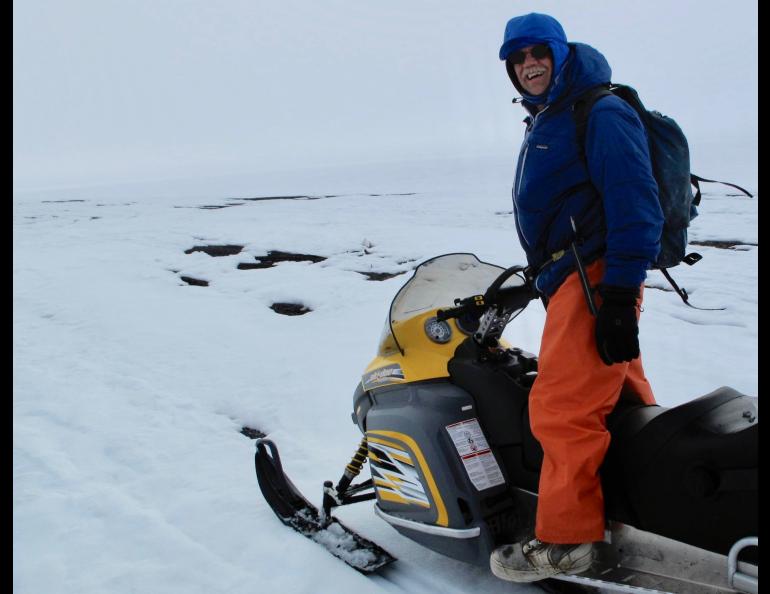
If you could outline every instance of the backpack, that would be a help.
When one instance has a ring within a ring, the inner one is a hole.
[[[664,224],[661,239],[661,250],[652,268],[661,270],[675,291],[686,304],[694,308],[689,302],[687,292],[677,285],[667,270],[683,262],[691,266],[703,258],[696,252],[687,253],[687,230],[691,220],[698,215],[697,207],[701,199],[700,182],[719,183],[736,188],[748,196],[753,197],[748,191],[734,184],[703,178],[691,173],[688,143],[682,130],[673,119],[656,111],[650,111],[645,108],[634,89],[626,85],[609,84],[591,89],[578,98],[573,105],[573,115],[576,126],[578,143],[585,159],[585,142],[589,114],[596,101],[607,95],[616,95],[625,101],[637,112],[647,133],[653,174],[659,189],[658,195],[664,218]],[[696,194],[691,191],[695,186]]]

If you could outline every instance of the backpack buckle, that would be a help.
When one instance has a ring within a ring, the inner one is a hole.
[[[682,258],[682,262],[687,263],[685,264],[692,266],[703,258],[699,253],[692,252],[692,253],[686,255]]]

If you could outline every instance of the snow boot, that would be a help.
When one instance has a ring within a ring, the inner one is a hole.
[[[520,543],[501,546],[494,550],[490,557],[490,566],[494,575],[502,579],[515,582],[532,582],[548,578],[558,574],[572,574],[584,572],[590,568],[593,561],[594,543],[570,544],[553,544],[540,541],[536,538]]]

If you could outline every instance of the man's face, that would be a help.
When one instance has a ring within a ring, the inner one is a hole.
[[[535,96],[540,95],[545,92],[551,81],[553,66],[553,62],[551,56],[550,51],[544,51],[542,46],[528,46],[513,53],[508,59],[513,62],[514,70],[520,84],[527,93]],[[543,57],[534,57],[539,54]],[[535,48],[534,55],[533,54],[533,48]]]

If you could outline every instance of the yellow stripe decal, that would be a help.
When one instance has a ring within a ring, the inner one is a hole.
[[[394,454],[391,454],[393,458],[405,463],[411,466],[413,466],[413,461],[408,456],[404,456],[393,453]]]
[[[395,477],[391,474],[383,474],[383,478],[374,478],[374,482],[379,485],[386,486],[389,488],[399,487],[403,482],[400,478]]]
[[[408,500],[393,492],[380,489],[378,492],[381,498],[385,500],[408,505],[420,505],[418,506],[429,508],[430,504],[417,501]]]
[[[370,443],[376,443],[381,444],[405,453],[401,446],[392,442],[376,438],[369,437],[369,432],[367,432],[367,441]]]
[[[389,431],[367,431],[367,437],[369,441],[397,447],[385,441],[379,440],[370,436],[374,435],[399,440],[408,446],[417,458],[420,467],[427,482],[430,491],[437,508],[438,513],[436,524],[442,526],[448,526],[448,515],[444,504],[434,479],[425,459],[417,443],[413,439],[406,435],[401,433]]]
[[[398,485],[403,484],[404,482],[403,478],[393,473],[387,472],[381,469],[380,470],[381,474],[387,479]]]

